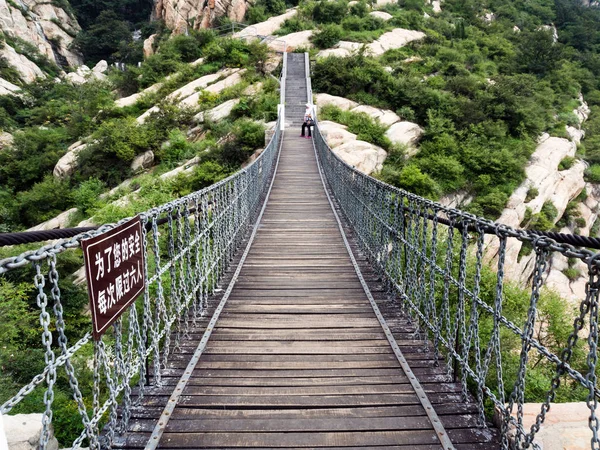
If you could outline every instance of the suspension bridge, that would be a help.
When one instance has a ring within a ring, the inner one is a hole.
[[[56,262],[63,252],[78,251],[83,239],[101,236],[115,226],[107,225],[0,262],[0,274],[33,267],[47,368],[0,407],[5,415],[36,389],[44,389],[42,449],[47,448],[53,417],[53,394],[59,373],[66,378],[81,417],[81,433],[71,447],[138,449],[309,448],[449,450],[536,448],[534,440],[559,389],[582,389],[590,410],[590,448],[599,449],[596,409],[599,393],[596,380],[599,264],[591,239],[516,230],[432,202],[377,181],[348,166],[331,151],[316,126],[311,140],[298,137],[306,102],[313,103],[308,54],[284,53],[278,126],[270,143],[257,161],[216,185],[141,214],[146,272],[143,293],[101,339],[93,339],[91,332],[76,342],[67,341]],[[535,338],[536,309],[551,257],[558,254],[586,262],[589,282],[572,333],[557,356]],[[509,241],[526,243],[536,253],[527,313],[518,324],[503,316],[505,250]],[[528,386],[527,373],[534,360],[550,367],[554,376],[534,425],[525,425],[523,409]],[[88,399],[78,381],[87,366],[76,363],[78,355],[92,347],[93,388]],[[502,349],[516,341],[517,365],[507,377],[503,373]],[[493,291],[483,296],[481,278],[484,265],[490,265],[497,275]],[[498,253],[484,261],[484,247],[488,239],[497,239]],[[583,367],[570,365],[575,350],[588,356]]]

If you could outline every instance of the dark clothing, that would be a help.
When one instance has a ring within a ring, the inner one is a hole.
[[[310,126],[306,121],[302,124],[302,129],[301,136],[304,137],[305,135],[305,129],[308,128],[308,136],[311,137],[312,137],[311,130],[312,122]]]

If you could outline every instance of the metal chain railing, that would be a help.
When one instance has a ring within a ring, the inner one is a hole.
[[[442,205],[388,185],[364,174],[346,163],[330,149],[319,128],[315,125],[314,142],[329,187],[373,267],[412,320],[426,347],[437,356],[446,356],[448,375],[461,384],[463,399],[474,401],[479,407],[479,419],[482,427],[493,414],[500,422],[503,449],[539,448],[534,439],[561,388],[565,391],[587,390],[591,449],[600,449],[597,403],[600,393],[597,384],[598,302],[600,287],[600,254],[524,230],[518,230]],[[548,291],[546,283],[551,257],[556,255],[573,258],[586,264],[588,277],[584,298],[580,301],[579,312],[568,339],[557,344],[563,350],[551,351],[541,338],[545,331],[538,318],[540,298]],[[522,314],[507,316],[508,284],[505,277],[507,243],[516,240],[532,249],[535,256],[528,298],[523,299],[527,306]],[[532,425],[525,427],[524,406],[529,389],[539,388],[531,377],[533,370],[543,367],[551,380],[543,395],[545,399]],[[495,248],[495,258],[485,257],[490,246]],[[490,267],[484,284],[482,273]],[[576,362],[572,356],[577,353],[581,356]]]
[[[76,343],[69,342],[63,306],[71,300],[61,292],[57,257],[66,252],[77,252],[82,240],[101,235],[117,225],[105,225],[96,230],[0,261],[0,276],[11,277],[33,268],[33,278],[40,315],[42,349],[45,356],[45,369],[0,406],[0,413],[7,414],[36,390],[43,390],[43,403],[39,410],[43,415],[43,429],[39,449],[46,449],[55,412],[53,406],[59,376],[67,381],[62,388],[70,391],[81,419],[81,433],[72,444],[73,450],[88,445],[91,449],[111,448],[116,435],[126,430],[132,407],[139,403],[149,387],[161,386],[163,369],[167,368],[173,352],[179,352],[181,340],[207,311],[208,297],[218,289],[220,281],[256,218],[265,192],[269,185],[277,158],[282,134],[279,120],[274,135],[264,152],[250,165],[231,176],[207,188],[140,214],[144,226],[143,249],[145,253],[146,275],[144,293],[99,341],[93,342],[91,332],[85,333]],[[81,378],[93,379],[89,393],[83,393]],[[137,384],[134,396],[132,387]]]

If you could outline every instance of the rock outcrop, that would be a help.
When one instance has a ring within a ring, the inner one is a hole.
[[[287,11],[282,15],[270,17],[268,20],[253,25],[235,34],[234,37],[243,38],[257,36],[267,36],[272,35],[275,31],[279,30],[284,22],[297,14],[296,7]]]
[[[393,144],[397,144],[405,146],[413,150],[409,150],[409,154],[406,156],[413,156],[416,152],[416,146],[423,135],[424,131],[418,124],[405,121],[395,123],[387,130],[386,135]]]
[[[42,430],[42,414],[19,414],[15,415],[3,415],[2,417],[8,445],[8,448],[12,450],[34,450],[38,449]],[[50,439],[46,447],[49,450],[58,450],[59,446],[58,443],[51,430]]]
[[[80,152],[86,148],[87,148],[88,144],[81,141],[78,141],[70,146],[66,154],[59,160],[54,169],[53,173],[54,177],[58,179],[63,180],[67,178],[73,174],[77,167],[78,163],[78,157]]]
[[[561,219],[570,203],[575,200],[585,188],[587,192],[587,198],[576,205],[576,209],[586,224],[577,228],[562,228],[560,232],[587,235],[598,217],[598,208],[600,200],[600,189],[596,186],[585,182],[584,175],[586,164],[578,160],[567,170],[559,170],[559,165],[565,157],[575,158],[578,143],[585,133],[579,126],[566,128],[571,139],[551,137],[547,133],[540,137],[538,146],[525,169],[526,179],[510,197],[506,207],[497,221],[515,228],[521,228],[526,217],[540,212],[545,203],[551,202],[557,211],[554,223]],[[550,262],[550,268],[545,281],[547,286],[565,299],[579,302],[585,295],[585,277],[570,278],[564,272],[569,268],[587,274],[587,269],[580,261],[570,268],[568,258],[555,253]],[[535,254],[521,255],[522,243],[514,239],[508,239],[505,272],[507,278],[526,285],[534,269]],[[491,238],[486,241],[486,258],[496,258],[499,243],[497,238]],[[589,115],[589,108],[580,95],[580,105],[574,112],[582,123]]]
[[[63,67],[75,67],[83,63],[82,56],[72,49],[71,45],[80,28],[76,19],[55,3],[44,0],[24,0],[15,2],[8,0],[0,0],[0,30],[10,36],[23,40],[35,46],[43,56]],[[29,82],[37,76],[43,76],[42,70],[24,54],[21,58],[17,58],[11,53],[16,52],[10,45],[6,45],[0,54],[5,57],[9,62],[21,75],[22,81]]]
[[[374,11],[368,14],[376,18],[380,19],[384,21],[388,21],[392,19],[394,17],[390,14],[382,11]]]
[[[330,95],[325,93],[315,94],[315,104],[320,108],[324,107],[329,105],[337,107],[342,110],[349,110],[357,107],[358,103],[348,99],[342,97]]]
[[[18,93],[20,91],[20,87],[8,81],[1,78],[0,79],[0,95],[10,95]]]
[[[70,222],[70,219],[73,214],[77,212],[77,208],[73,208],[68,210],[49,220],[39,224],[25,231],[42,231],[67,228]]]
[[[101,61],[92,69],[85,65],[81,65],[76,71],[67,74],[65,78],[73,84],[83,84],[91,80],[96,80],[105,81],[107,78],[105,73],[108,69],[108,64],[105,60]]]
[[[351,112],[358,113],[363,113],[369,116],[373,120],[378,122],[387,127],[389,127],[394,124],[400,121],[402,119],[396,114],[390,110],[384,110],[376,108],[371,106],[365,105],[361,105],[352,109]]]
[[[233,21],[239,22],[243,20],[246,13],[247,9],[253,2],[244,0],[210,0],[206,2],[201,2],[194,0],[155,0],[153,18],[157,20],[163,20],[168,28],[174,30],[175,33],[182,34],[191,29],[209,28],[215,25],[216,20],[222,17],[226,17]]]
[[[590,411],[585,402],[577,403],[553,403],[551,407],[551,411],[547,414],[544,422],[540,430],[535,436],[534,443],[538,445],[540,449],[547,450],[560,450],[571,449],[569,450],[587,449],[590,445],[590,440],[592,435],[588,424]],[[535,403],[527,403],[523,405],[524,413],[524,427],[527,431],[535,424],[537,417],[541,410],[543,404]]]
[[[153,166],[155,158],[154,152],[151,150],[149,150],[135,157],[131,164],[131,168],[132,172],[136,173],[150,168]]]
[[[201,112],[194,117],[194,120],[198,123],[202,123],[208,120],[215,122],[217,122],[226,118],[230,115],[233,109],[240,101],[240,99],[231,99],[207,111]]]
[[[346,126],[330,121],[320,121],[319,124],[319,128],[323,136],[328,143],[329,147],[334,148],[347,143],[357,140],[357,135],[348,131]]]
[[[292,52],[297,49],[302,48],[312,48],[312,43],[310,39],[314,33],[314,30],[304,30],[279,37],[279,38],[268,43],[269,48],[275,51],[282,51],[285,47],[285,51]]]
[[[346,162],[367,175],[381,171],[384,162],[387,157],[387,153],[381,148],[364,141],[356,140],[337,146],[331,150]]]
[[[364,46],[366,54],[373,56],[380,56],[389,50],[403,47],[412,42],[420,40],[426,37],[425,33],[419,31],[397,28],[382,35],[375,41],[369,44],[364,44],[346,41],[341,41],[333,48],[320,51],[317,55],[318,58],[333,56],[340,57],[347,57],[356,52]]]

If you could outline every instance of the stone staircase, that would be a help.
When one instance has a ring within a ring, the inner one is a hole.
[[[302,125],[304,113],[305,113],[307,100],[307,92],[305,64],[305,58],[304,53],[288,53],[286,88],[286,103],[285,118],[286,124],[291,127],[298,127]]]

